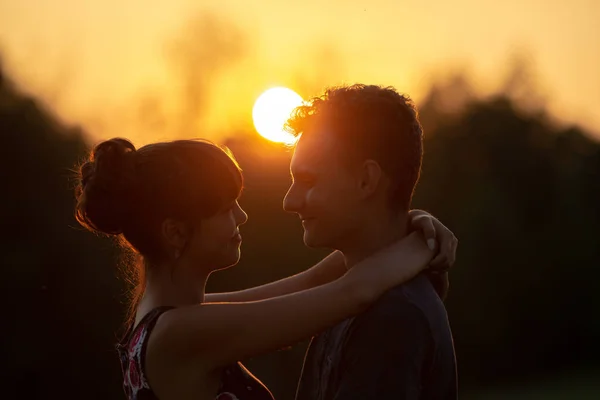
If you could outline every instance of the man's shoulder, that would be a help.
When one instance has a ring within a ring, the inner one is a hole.
[[[411,293],[413,285],[421,285],[412,281],[403,285],[393,288],[387,292],[374,304],[364,312],[353,318],[351,324],[347,326],[344,342],[344,347],[352,353],[364,351],[360,349],[369,349],[383,357],[382,351],[391,354],[406,351],[407,345],[413,351],[431,346],[433,342],[432,325],[424,309],[420,307],[413,301]]]
[[[412,320],[422,318],[422,310],[414,304],[409,293],[406,292],[405,284],[392,288],[380,297],[374,304],[361,314],[355,317],[354,323],[357,325],[367,324],[372,327],[375,325],[389,325],[395,321],[401,320],[404,322],[408,319]]]
[[[356,323],[381,324],[389,325],[392,321],[398,321],[414,323],[424,323],[429,325],[432,319],[440,318],[447,318],[445,308],[442,301],[439,297],[428,278],[422,274],[410,281],[395,287],[386,292],[375,304],[362,314],[356,317]]]

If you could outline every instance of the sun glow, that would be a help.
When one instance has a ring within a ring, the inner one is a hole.
[[[302,104],[303,100],[301,96],[289,88],[281,87],[275,87],[267,90],[259,96],[254,105],[252,114],[255,127],[258,133],[265,138],[272,141],[281,143],[290,144],[295,142],[295,137],[283,129],[284,124],[290,116],[293,109]]]

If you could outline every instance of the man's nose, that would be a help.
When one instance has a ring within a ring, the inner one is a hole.
[[[236,217],[238,224],[238,225],[242,225],[246,223],[248,219],[248,216],[246,212],[238,205],[238,208]]]
[[[285,211],[293,213],[295,212],[299,212],[302,207],[303,201],[301,195],[294,185],[293,183],[289,189],[284,198],[283,203],[283,207]]]

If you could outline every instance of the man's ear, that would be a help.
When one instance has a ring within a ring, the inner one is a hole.
[[[167,218],[162,222],[161,227],[161,234],[166,244],[168,249],[176,250],[180,252],[184,249],[189,239],[190,231],[188,225],[184,223],[171,218]]]
[[[369,159],[365,160],[360,168],[359,175],[359,188],[364,198],[371,196],[377,189],[381,182],[382,176],[382,171],[380,165],[376,161]]]

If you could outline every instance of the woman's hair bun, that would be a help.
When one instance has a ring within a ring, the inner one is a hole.
[[[77,195],[76,218],[80,223],[93,231],[100,232],[111,235],[121,234],[126,226],[130,212],[135,185],[135,160],[136,150],[134,145],[128,140],[121,138],[113,138],[97,145],[92,151],[88,160],[81,165],[79,172],[79,184],[77,188]]]

